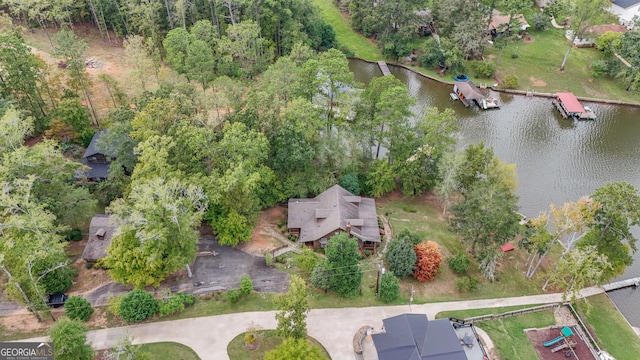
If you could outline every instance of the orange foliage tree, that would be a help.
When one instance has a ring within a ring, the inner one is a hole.
[[[438,273],[442,263],[441,248],[435,241],[427,241],[414,246],[416,254],[417,260],[415,269],[413,273],[413,277],[422,282],[426,282],[432,280]]]

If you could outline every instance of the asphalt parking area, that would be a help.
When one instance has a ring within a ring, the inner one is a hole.
[[[201,256],[198,256],[193,267],[193,277],[182,280],[176,287],[180,290],[196,294],[200,294],[217,291],[224,291],[231,288],[239,288],[242,275],[249,274],[254,286],[254,291],[263,292],[284,293],[288,290],[289,274],[266,266],[264,257],[260,257],[248,254],[234,247],[219,245],[214,236],[210,235],[202,235],[198,245]]]

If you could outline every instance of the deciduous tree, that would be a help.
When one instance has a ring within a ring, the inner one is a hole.
[[[449,221],[453,231],[460,235],[471,247],[471,252],[477,256],[488,248],[498,246],[510,240],[517,234],[520,217],[517,213],[517,197],[508,187],[501,183],[493,184],[485,180],[479,180],[464,194],[464,198],[454,205],[451,210],[453,216]]]
[[[329,289],[335,291],[340,297],[355,297],[358,293],[363,275],[362,271],[359,266],[359,261],[358,244],[356,238],[350,238],[347,233],[342,233],[331,237],[325,249],[325,253],[327,258],[327,270],[330,275],[329,280]]]
[[[631,227],[640,224],[640,195],[634,186],[626,182],[612,182],[595,190],[591,198],[600,204],[595,213],[590,231],[578,243],[578,247],[594,246],[598,253],[606,256],[611,267],[605,270],[604,274],[605,280],[621,275],[626,267],[632,264],[633,260],[632,254],[637,250],[636,244],[637,240],[631,231]]]
[[[51,328],[49,333],[51,340],[54,344],[54,355],[56,359],[65,360],[92,360],[94,353],[92,347],[87,341],[87,329],[85,325],[76,320],[64,317],[56,322]]]
[[[302,339],[286,338],[279,346],[265,354],[264,360],[294,360],[298,359],[313,360],[325,360],[324,356],[318,347],[311,346],[306,339]]]
[[[300,276],[292,275],[290,281],[288,292],[285,294],[277,295],[273,303],[281,310],[276,313],[276,319],[278,323],[276,330],[279,336],[287,338],[302,339],[306,339],[307,334],[306,321],[307,314],[310,310],[308,302],[308,295],[305,281]]]
[[[207,204],[204,194],[198,186],[187,184],[175,178],[167,179],[157,178],[134,183],[128,198],[115,201],[108,209],[118,220],[121,225],[119,232],[113,239],[107,251],[108,255],[103,261],[115,281],[140,287],[151,285],[157,286],[166,276],[188,264],[195,257],[198,233],[195,228],[199,226]]]
[[[585,38],[589,27],[602,21],[604,15],[607,14],[607,10],[611,5],[609,1],[605,0],[563,0],[563,7],[566,11],[566,16],[569,20],[569,29],[571,32],[570,42],[559,70],[564,71],[569,56],[574,44],[575,39],[581,38]]]

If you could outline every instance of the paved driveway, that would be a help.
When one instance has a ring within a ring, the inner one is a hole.
[[[288,290],[289,274],[266,266],[264,257],[253,256],[233,247],[219,245],[212,235],[203,235],[199,243],[199,251],[203,254],[212,253],[216,255],[202,255],[197,257],[193,269],[193,277],[184,279],[177,284],[170,286],[175,291],[184,291],[199,294],[214,291],[223,291],[230,288],[238,288],[243,274],[248,274],[251,278],[255,290],[261,292],[271,292],[282,293]]]

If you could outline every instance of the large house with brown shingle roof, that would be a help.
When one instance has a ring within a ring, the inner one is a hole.
[[[378,225],[375,203],[374,199],[354,195],[337,184],[312,199],[290,199],[288,203],[288,230],[290,234],[297,235],[300,242],[314,248],[324,248],[328,242],[329,238],[342,232],[346,232],[352,237],[357,239],[361,249],[370,249],[375,250],[380,242],[380,231]]]

